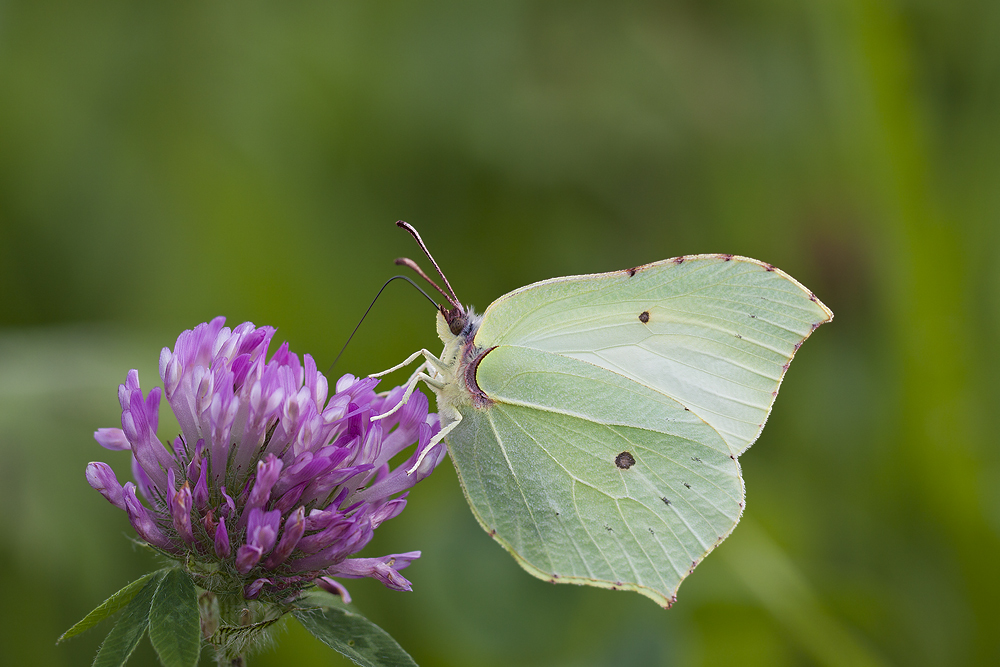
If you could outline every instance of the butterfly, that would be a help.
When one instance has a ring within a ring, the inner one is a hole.
[[[636,591],[669,608],[683,579],[734,530],[744,510],[744,485],[738,460],[761,433],[790,362],[806,338],[834,315],[810,290],[770,264],[734,255],[697,255],[678,257],[609,273],[556,278],[528,285],[500,297],[480,315],[462,305],[412,225],[399,222],[419,243],[449,290],[441,290],[412,260],[401,259],[444,295],[451,307],[438,306],[437,332],[444,346],[439,357],[424,349],[379,376],[424,358],[408,382],[401,406],[421,381],[435,393],[445,441],[472,512],[486,532],[509,551],[526,571],[548,581]]]

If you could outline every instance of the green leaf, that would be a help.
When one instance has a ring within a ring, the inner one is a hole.
[[[191,667],[197,664],[201,645],[201,631],[197,592],[190,575],[179,569],[173,569],[166,574],[153,596],[151,609],[149,615],[149,633],[151,642],[159,657],[165,667]]]
[[[84,632],[115,613],[127,604],[137,595],[148,580],[158,572],[151,572],[125,586],[106,600],[57,639],[57,644]]]
[[[151,574],[145,585],[139,590],[125,607],[121,616],[102,644],[94,661],[93,667],[119,667],[125,663],[135,648],[149,624],[150,607],[156,590],[164,576],[164,571],[159,571]]]
[[[296,604],[299,608],[328,607],[338,607],[346,609],[349,611],[355,611],[354,608],[346,604],[340,596],[329,592],[316,586],[313,586],[305,591],[297,600]]]
[[[223,649],[226,655],[242,655],[256,651],[267,642],[269,633],[276,624],[283,620],[283,616],[279,616],[248,625],[236,626],[225,624],[221,624],[207,640],[212,644]]]
[[[333,603],[322,607],[296,610],[293,614],[307,630],[322,642],[363,667],[416,667],[416,663],[389,634],[364,617],[337,603]]]

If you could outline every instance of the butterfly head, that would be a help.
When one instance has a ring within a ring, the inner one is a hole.
[[[467,324],[468,318],[464,309],[459,306],[454,307],[447,311],[444,306],[439,306],[440,311],[446,322],[451,333],[456,336],[461,335]]]
[[[474,309],[458,306],[448,309],[443,306],[439,306],[438,333],[445,343],[458,339],[462,344],[473,339],[482,320],[482,316],[475,313]]]

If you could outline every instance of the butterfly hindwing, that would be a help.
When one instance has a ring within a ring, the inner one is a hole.
[[[487,407],[461,407],[462,420],[448,436],[449,448],[472,509],[484,528],[513,553],[529,572],[549,580],[636,590],[669,606],[683,577],[736,526],[743,506],[743,489],[737,461],[726,442],[709,426],[677,402],[627,378],[579,360],[524,348],[501,345],[484,356],[476,372],[480,388],[491,398]]]

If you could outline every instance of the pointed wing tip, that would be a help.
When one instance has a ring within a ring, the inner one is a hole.
[[[819,300],[813,292],[807,290],[810,301],[816,304],[823,314],[823,319],[820,320],[812,325],[812,329],[814,330],[820,326],[833,320],[834,314],[832,310]]]
[[[704,258],[721,259],[727,262],[732,261],[749,263],[754,264],[768,272],[774,273],[787,280],[802,290],[808,297],[822,312],[822,319],[812,325],[812,331],[823,324],[832,321],[835,313],[828,307],[810,290],[788,273],[769,263],[745,256],[725,254],[709,255],[686,256],[667,260],[679,264],[688,259],[700,259]]]
[[[665,593],[653,588],[634,582],[604,580],[591,577],[572,576],[562,575],[544,570],[534,565],[523,556],[494,530],[487,529],[488,534],[504,548],[525,571],[537,578],[552,584],[572,584],[614,590],[633,591],[651,599],[664,609],[670,609],[676,601],[676,594],[680,585],[704,557],[692,563],[690,570],[679,580],[673,590]]]
[[[832,321],[835,313],[828,307],[810,290],[789,274],[772,264],[746,256],[716,253],[710,254],[684,255],[627,270],[630,275],[654,265],[667,264],[673,264],[680,265],[687,261],[708,260],[721,260],[725,262],[746,263],[755,265],[766,271],[780,276],[800,288],[821,311],[823,316],[821,320],[813,324],[812,329],[814,330],[822,324]]]
[[[539,579],[554,584],[572,584],[580,586],[587,586],[609,590],[634,592],[650,599],[663,609],[670,609],[677,602],[677,592],[680,586],[693,572],[697,565],[703,561],[708,552],[693,562],[671,591],[666,592],[635,582],[606,580],[589,577],[570,576],[547,572],[538,568],[525,559],[495,533],[490,534],[497,541],[513,556],[515,560],[525,571]],[[721,538],[714,547],[725,538]]]

